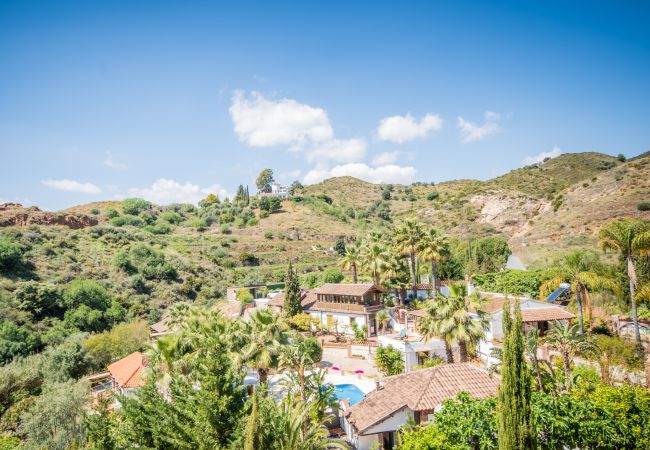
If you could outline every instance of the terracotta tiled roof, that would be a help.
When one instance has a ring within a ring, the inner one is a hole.
[[[140,352],[135,352],[123,358],[108,366],[108,370],[115,381],[121,388],[131,388],[144,386],[145,382],[141,376],[146,365],[144,355]]]
[[[372,291],[383,292],[383,288],[370,284],[342,284],[326,283],[314,292],[318,294],[343,295],[362,296]]]
[[[308,309],[316,300],[316,296],[315,292],[311,291],[303,291],[302,293],[303,297],[301,301],[301,306],[302,304],[303,309]],[[285,297],[285,293],[280,293],[275,296],[268,302],[268,306],[277,306],[282,307],[284,303]]]
[[[483,370],[475,366],[466,364],[449,364],[384,378],[380,389],[371,393],[360,402],[350,408],[346,415],[348,422],[356,428],[357,432],[362,433],[370,427],[403,408],[407,407],[413,411],[432,411],[445,400],[455,398],[459,392],[466,392],[475,398],[485,398],[497,394],[499,380],[495,377],[491,377]]]
[[[522,322],[553,321],[554,320],[566,320],[575,318],[574,314],[562,308],[555,306],[551,306],[543,308],[539,308],[521,309]]]
[[[153,333],[164,333],[170,331],[168,327],[168,325],[170,318],[168,315],[165,315],[161,320],[149,326]]]

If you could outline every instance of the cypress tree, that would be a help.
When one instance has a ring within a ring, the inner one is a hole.
[[[502,381],[499,390],[497,406],[498,446],[500,450],[527,450],[536,448],[536,441],[533,428],[531,409],[531,375],[528,369],[524,355],[524,340],[520,306],[516,304],[514,310],[514,322],[510,315],[510,305],[508,301],[504,306],[503,315],[503,327],[504,335],[501,373]]]
[[[259,443],[260,439],[258,403],[258,395],[259,394],[255,393],[252,398],[252,406],[251,413],[247,421],[245,432],[244,450],[255,450],[260,448]]]
[[[301,298],[300,293],[299,282],[296,274],[294,271],[291,263],[290,262],[285,279],[285,298],[283,306],[283,313],[285,317],[290,318],[302,312]]]

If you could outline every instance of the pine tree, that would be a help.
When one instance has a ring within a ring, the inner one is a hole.
[[[258,411],[258,395],[256,392],[252,398],[252,406],[251,413],[247,421],[245,432],[244,450],[255,450],[260,448],[259,412]]]
[[[300,293],[299,282],[296,274],[293,269],[292,265],[290,262],[285,280],[285,298],[283,306],[283,310],[284,316],[290,318],[302,312],[301,298]]]
[[[501,372],[502,380],[498,396],[497,410],[498,444],[499,450],[526,450],[536,448],[531,411],[531,375],[528,369],[524,355],[524,338],[520,307],[516,304],[514,310],[514,323],[510,315],[510,304],[505,303],[503,313],[503,329],[504,333],[502,363]]]

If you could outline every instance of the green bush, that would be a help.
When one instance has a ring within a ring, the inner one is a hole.
[[[128,215],[137,215],[143,211],[151,209],[151,203],[143,199],[139,198],[130,198],[122,201],[121,206],[124,213]]]
[[[111,219],[116,217],[119,216],[119,212],[114,208],[107,208],[106,210],[106,214],[108,218],[112,218]]]
[[[427,200],[431,201],[435,200],[439,198],[439,193],[435,191],[434,191],[427,193]]]
[[[401,352],[390,345],[386,347],[378,347],[375,356],[375,361],[378,368],[387,376],[397,375],[403,372],[404,368],[404,364]]]
[[[17,325],[9,320],[0,321],[0,366],[9,362],[17,356],[26,356],[38,348],[39,344],[39,340],[35,335],[25,328]]]
[[[111,224],[118,227],[129,225],[137,227],[142,227],[145,225],[145,221],[141,218],[136,216],[130,215],[121,215],[123,216],[118,216],[111,219]]]
[[[17,243],[6,238],[0,237],[0,272],[7,272],[14,269],[19,266],[22,260],[23,252],[21,246]]]
[[[111,305],[111,296],[104,286],[98,282],[94,280],[79,279],[73,281],[66,289],[63,296],[64,303],[67,308],[76,308],[83,305],[96,310],[104,311]]]
[[[171,224],[179,224],[182,222],[183,218],[178,212],[174,211],[165,211],[159,215],[159,219],[163,221],[167,222]]]
[[[333,268],[329,268],[322,274],[322,279],[324,283],[339,283],[344,280],[344,275],[339,269]]]
[[[637,209],[640,211],[650,211],[650,202],[642,202],[637,205]]]
[[[145,229],[153,234],[160,235],[168,234],[171,233],[172,229],[171,225],[169,223],[165,222],[159,222],[155,224],[147,226]]]
[[[542,280],[542,275],[540,271],[536,271],[514,270],[510,269],[504,271],[473,275],[472,280],[476,287],[483,291],[489,292],[502,293],[519,296],[529,295],[534,298],[539,297],[539,290]]]
[[[268,231],[264,233],[264,237],[267,239],[273,239],[273,233],[270,231]]]
[[[146,279],[150,280],[152,279],[174,281],[178,276],[177,271],[165,258],[164,254],[144,244],[137,244],[131,248],[128,252],[121,252],[117,254],[113,261],[114,265],[129,273],[139,273]]]
[[[100,210],[96,208],[92,208],[90,211],[90,214],[94,215],[98,215],[100,214]]]

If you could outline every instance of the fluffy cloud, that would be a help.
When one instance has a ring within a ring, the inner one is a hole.
[[[255,147],[266,147],[282,145],[299,146],[309,142],[318,142],[330,139],[334,136],[326,110],[303,104],[291,99],[269,100],[257,92],[252,92],[249,97],[243,91],[238,91],[234,94],[229,111],[233,122],[235,131],[241,141]]]
[[[363,163],[352,163],[348,164],[338,165],[330,169],[313,169],[306,174],[303,181],[307,184],[311,184],[316,183],[328,178],[346,176],[350,176],[374,183],[409,183],[415,178],[416,170],[414,167],[389,164],[373,168]]]
[[[402,143],[419,138],[424,138],[432,131],[441,130],[443,121],[438,114],[427,113],[419,122],[410,114],[403,116],[393,116],[382,119],[377,130],[378,137],[382,140]]]
[[[375,156],[372,161],[372,165],[378,166],[392,164],[396,161],[399,155],[399,151],[393,151],[391,152],[383,152],[376,155]]]
[[[99,194],[103,191],[99,187],[91,183],[82,183],[74,180],[64,179],[57,180],[53,179],[48,179],[46,180],[42,180],[42,184],[47,187],[54,189],[72,192],[82,193],[87,194]]]
[[[207,195],[211,193],[218,195],[222,199],[228,196],[232,198],[226,190],[217,184],[206,187],[201,187],[188,181],[182,184],[174,180],[159,178],[150,187],[130,189],[128,193],[130,197],[137,197],[146,199],[154,203],[162,205],[174,203],[189,203],[196,204]]]
[[[554,158],[562,154],[562,150],[556,146],[550,151],[546,152],[540,152],[539,154],[527,157],[522,161],[526,165],[530,165],[542,162],[547,158]]]
[[[462,117],[458,116],[458,127],[460,131],[461,138],[461,142],[466,143],[479,141],[490,135],[498,133],[501,131],[499,123],[501,116],[497,113],[489,111],[486,111],[484,115],[485,121],[482,125],[467,121]]]
[[[363,159],[366,153],[367,147],[365,140],[356,138],[344,140],[336,139],[328,140],[317,144],[307,152],[307,161],[316,163],[319,167],[331,161],[332,162],[346,163],[357,162]]]

